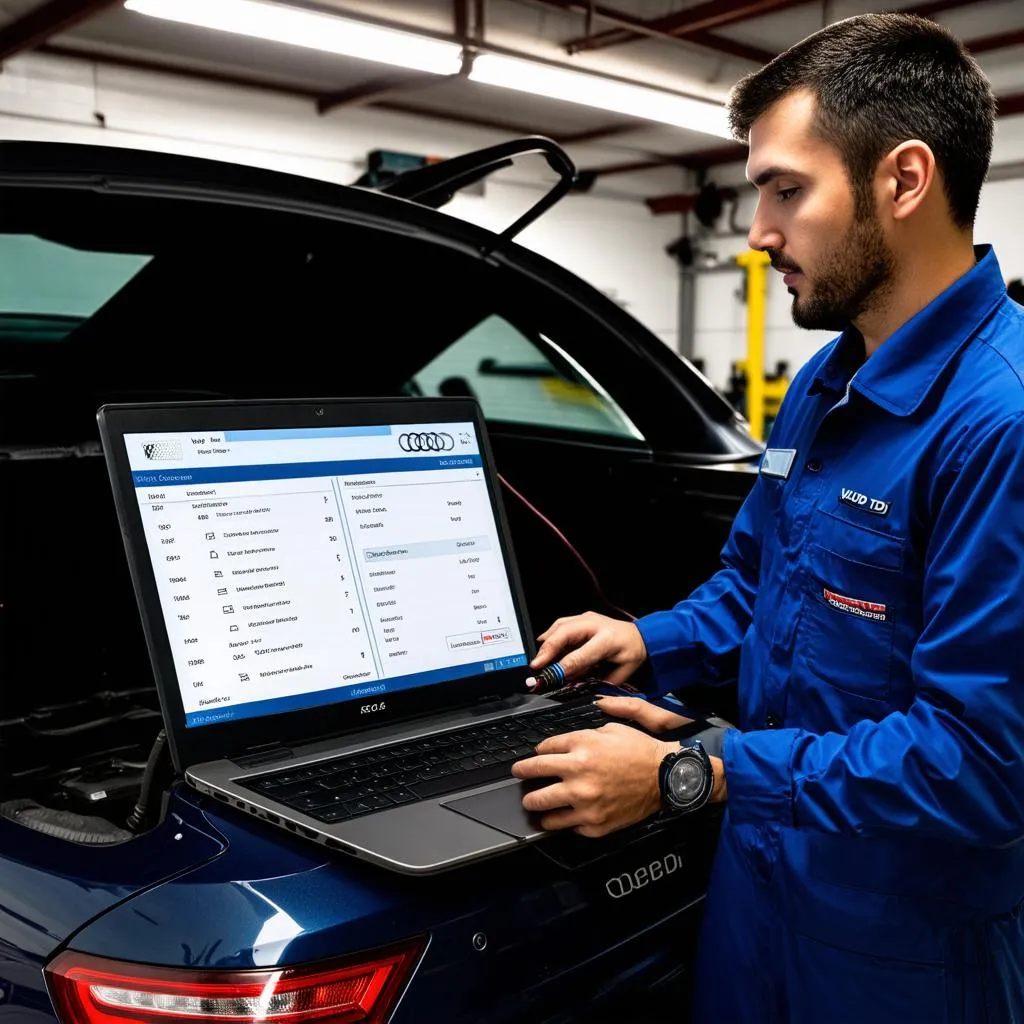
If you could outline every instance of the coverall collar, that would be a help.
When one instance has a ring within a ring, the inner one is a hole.
[[[833,344],[832,350],[811,383],[808,393],[813,394],[825,389],[842,393],[853,377],[851,387],[882,408],[897,416],[909,416],[919,408],[949,363],[1006,296],[1006,288],[998,261],[990,245],[974,246],[976,265],[897,330],[865,361],[863,357],[863,338],[852,325]]]

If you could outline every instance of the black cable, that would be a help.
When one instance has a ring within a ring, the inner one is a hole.
[[[134,809],[126,821],[126,826],[130,832],[137,833],[143,831],[148,822],[150,801],[158,768],[167,751],[167,739],[165,730],[161,729],[155,740],[148,759],[142,781],[139,797]]]

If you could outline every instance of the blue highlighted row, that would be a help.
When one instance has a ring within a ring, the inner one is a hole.
[[[193,712],[186,714],[186,728],[191,728],[336,704],[368,695],[384,694],[468,677],[495,670],[499,665],[502,669],[526,666],[527,656],[522,654],[484,662],[416,673],[361,685],[337,687],[326,690],[263,700]]]
[[[223,434],[225,442],[241,442],[315,439],[345,437],[391,436],[392,426],[370,426],[292,428],[274,429],[259,429],[227,431]]]
[[[197,485],[311,477],[347,476],[399,472],[444,470],[482,467],[481,456],[474,455],[409,457],[243,466],[206,467],[191,469],[170,469],[133,472],[133,483],[136,488],[143,487]]]

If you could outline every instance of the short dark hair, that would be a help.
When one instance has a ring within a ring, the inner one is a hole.
[[[888,151],[908,139],[920,139],[932,148],[954,222],[965,230],[972,225],[991,156],[996,102],[987,78],[959,41],[944,27],[918,16],[896,13],[864,14],[840,21],[807,37],[737,84],[729,99],[729,122],[736,137],[746,143],[753,123],[780,99],[799,89],[809,89],[817,99],[816,132],[840,152],[861,212],[870,195],[870,184],[879,161]]]

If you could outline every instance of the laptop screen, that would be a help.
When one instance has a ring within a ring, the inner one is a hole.
[[[128,458],[188,728],[357,700],[383,700],[392,692],[525,665],[527,661],[473,422],[124,434]]]

